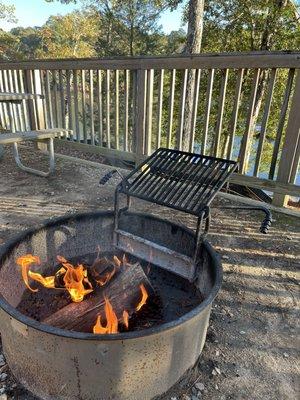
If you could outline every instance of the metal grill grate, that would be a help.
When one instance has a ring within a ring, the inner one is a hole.
[[[236,169],[237,163],[233,161],[169,149],[160,148],[127,176],[121,183],[120,188],[120,192],[135,197],[199,216],[206,206],[208,206],[224,184],[226,180]]]

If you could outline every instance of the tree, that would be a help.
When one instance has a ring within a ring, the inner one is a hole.
[[[254,2],[251,0],[206,0],[205,7],[205,11],[203,41],[202,48],[204,52],[249,51],[290,50],[300,48],[300,25],[292,1],[284,0],[257,0]],[[269,77],[269,71],[262,70],[259,75],[258,85],[250,133],[251,137],[254,135],[257,119],[261,109],[262,100],[264,96]],[[246,72],[244,80],[250,78]],[[245,169],[247,169],[248,160],[246,159]],[[250,153],[247,148],[246,155]],[[245,145],[242,143],[241,148]],[[224,145],[228,144],[228,140]]]
[[[7,5],[0,1],[0,19],[9,22],[13,22],[11,23],[17,22],[17,20],[15,16],[15,6],[13,5]]]
[[[91,57],[96,55],[95,48],[95,43],[99,33],[99,19],[94,13],[74,12],[63,16],[54,16],[50,17],[44,26],[40,30],[40,48],[37,52],[38,57],[55,58]]]
[[[10,30],[10,34],[14,36],[15,42],[14,47],[14,51],[18,59],[27,58],[33,59],[36,58],[41,46],[41,39],[40,28],[36,28],[30,27],[26,28],[18,27]]]
[[[204,0],[190,0],[188,8],[188,27],[185,52],[188,54],[196,54],[200,52],[201,46],[203,23],[204,4]],[[195,90],[199,90],[196,86],[196,70],[190,70],[187,77],[186,96],[184,111],[184,118],[183,131],[182,146],[184,150],[188,151],[190,148],[191,137],[193,133],[192,119],[193,115],[193,107],[195,95]]]
[[[2,59],[6,59],[11,57],[14,53],[13,49],[16,41],[15,37],[9,33],[4,31],[5,30],[0,29],[0,58]],[[15,7],[12,5],[7,5],[0,1],[0,20],[3,20],[7,22],[16,22],[17,20],[15,16]]]
[[[175,8],[181,0],[87,0],[83,2],[86,10],[89,9],[98,14],[101,22],[101,28],[97,45],[97,51],[100,56],[107,55],[124,55],[153,54],[160,44],[159,42],[157,47],[156,39],[160,39],[162,33],[158,21],[161,13],[167,8]],[[77,0],[59,0],[65,4],[81,2]],[[45,0],[51,2],[55,0]]]

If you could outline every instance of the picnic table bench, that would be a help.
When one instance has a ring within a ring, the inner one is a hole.
[[[20,93],[0,93],[0,102],[6,103],[8,107],[8,113],[10,124],[10,131],[12,132],[0,134],[0,159],[4,152],[3,145],[13,144],[13,153],[16,163],[22,170],[39,176],[46,177],[53,173],[55,168],[54,143],[53,139],[57,137],[66,136],[71,133],[70,129],[58,128],[25,131],[16,131],[13,116],[12,104],[21,104],[23,100],[33,100],[39,98],[44,98],[44,96],[40,94]],[[42,171],[25,166],[21,161],[19,154],[18,144],[27,141],[47,141],[49,146],[49,168],[47,172]]]

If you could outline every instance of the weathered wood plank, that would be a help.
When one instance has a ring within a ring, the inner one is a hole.
[[[220,92],[219,100],[219,104],[217,118],[217,122],[215,132],[215,137],[214,144],[213,155],[217,157],[219,156],[219,151],[221,136],[223,119],[225,100],[226,92],[228,77],[228,69],[226,69],[222,71],[222,76]]]
[[[107,147],[95,146],[91,146],[88,144],[78,142],[74,142],[68,141],[67,145],[69,148],[82,151],[87,153],[94,154],[99,154],[104,156],[113,161],[114,159],[127,161],[134,162],[136,161],[136,156],[134,153],[126,152],[121,150],[109,149]],[[58,139],[54,140],[55,146],[58,148],[62,146],[65,146],[65,142]]]
[[[262,154],[263,147],[265,139],[266,134],[266,130],[271,106],[273,94],[277,70],[276,69],[272,69],[269,82],[267,95],[261,125],[259,140],[257,151],[253,175],[257,176],[259,171]]]
[[[57,127],[61,124],[59,124],[58,113],[58,102],[57,83],[57,72],[58,71],[54,70],[52,72],[52,77],[53,95],[54,113],[55,123],[55,127]]]
[[[86,78],[85,71],[83,68],[81,71],[81,87],[82,107],[82,116],[83,134],[84,142],[87,143],[87,130],[86,111]]]
[[[90,112],[90,126],[91,144],[94,145],[95,145],[95,132],[94,113],[94,77],[93,70],[90,70],[89,73],[89,92]]]
[[[246,173],[247,167],[248,169],[248,164],[249,154],[252,136],[254,110],[257,92],[259,79],[260,75],[260,69],[256,69],[253,76],[251,92],[246,123],[246,129],[242,139],[239,155],[239,165],[241,173]]]
[[[239,69],[236,83],[234,99],[234,103],[231,117],[229,125],[229,136],[228,141],[229,139],[227,154],[227,158],[231,160],[232,154],[234,141],[237,122],[238,114],[240,103],[241,92],[243,80],[244,73],[244,69]],[[225,145],[225,149],[226,151],[226,147]]]
[[[112,69],[175,69],[184,69],[188,68],[195,69],[202,69],[249,68],[299,68],[300,62],[300,52],[280,51],[279,52],[221,53],[212,53],[197,55],[182,55],[149,57],[145,56],[133,57],[119,57],[103,59],[64,59],[60,60],[54,59],[44,60],[4,61],[0,62],[0,69],[59,69]]]
[[[182,82],[181,93],[179,111],[179,122],[177,132],[176,148],[182,151],[183,135],[184,119],[185,115],[185,111],[186,93],[187,87],[188,69],[183,70],[183,77]]]
[[[50,73],[47,69],[46,71],[45,82],[45,98],[46,106],[48,114],[49,126],[51,128],[53,128],[54,124],[53,123],[53,116],[52,99],[50,83]]]
[[[78,94],[78,72],[77,70],[73,70],[73,84],[74,100],[74,104],[75,124],[75,133],[77,142],[81,141],[80,140],[80,134],[79,117],[79,113]]]
[[[111,148],[111,141],[110,122],[110,70],[107,70],[106,73],[106,144],[108,148]]]
[[[154,70],[149,70],[147,73],[147,77],[146,108],[146,113],[145,134],[145,150],[144,154],[149,155],[151,154],[152,146],[152,125],[153,103],[153,88],[154,74]]]
[[[102,72],[101,70],[97,70],[97,91],[98,111],[98,135],[99,145],[102,146],[103,144],[103,93],[102,76]]]
[[[26,103],[25,98],[22,102],[22,108],[21,106],[23,117],[24,127],[24,131],[25,130],[29,129],[28,114],[27,105],[27,101]],[[20,91],[21,93],[25,93],[24,82],[24,71],[20,70],[18,72],[19,77]]]
[[[135,137],[135,150],[137,157],[142,157],[144,154],[145,132],[145,116],[146,94],[146,86],[147,74],[145,70],[138,70],[137,73],[136,99],[136,113],[137,113],[136,117],[135,132],[134,131]]]
[[[197,68],[196,73],[195,79],[194,94],[193,109],[192,118],[191,131],[190,136],[189,151],[192,152],[194,151],[194,147],[195,133],[197,118],[198,109],[199,93],[201,74],[201,70]]]
[[[210,114],[211,105],[212,93],[214,77],[214,73],[215,73],[214,69],[210,69],[208,73],[207,89],[206,94],[206,104],[204,120],[204,127],[201,146],[201,154],[205,155],[206,153],[207,141],[209,124]]]
[[[66,128],[66,116],[65,103],[64,86],[64,82],[63,71],[61,70],[59,70],[59,90],[60,104],[61,122],[61,126],[64,128]]]
[[[128,70],[124,70],[124,81],[125,79],[124,86],[124,136],[124,140],[123,147],[124,151],[128,151],[129,148],[128,143],[129,137],[128,139],[129,133],[129,101],[130,75],[130,71]]]
[[[298,166],[300,154],[299,148],[300,136],[300,114],[299,110],[300,98],[300,71],[298,68],[295,84],[286,131],[285,137],[282,149],[281,157],[280,159],[276,183],[294,183],[290,180],[295,178],[294,171],[295,166]],[[273,204],[279,206],[285,206],[288,200],[288,196],[283,196],[275,192],[273,200]],[[297,197],[300,197],[299,193]]]
[[[157,124],[156,145],[156,149],[160,147],[161,143],[162,118],[163,104],[163,98],[164,78],[164,69],[159,70],[158,83],[158,90],[157,111]]]
[[[120,148],[119,129],[119,70],[115,70],[115,107],[114,105],[115,111],[115,127],[115,143],[116,149],[119,149]]]
[[[274,145],[273,150],[271,162],[269,174],[269,180],[274,178],[277,161],[279,153],[280,145],[282,138],[283,130],[285,122],[290,97],[294,78],[295,73],[295,69],[290,69],[288,76],[284,97],[280,113]]]
[[[72,100],[71,87],[71,81],[72,77],[71,74],[71,70],[67,70],[66,73],[66,89],[67,109],[67,114],[68,118],[67,121],[67,128],[73,130],[73,114],[72,110],[73,110],[72,106],[73,104]],[[72,140],[73,138],[73,134],[71,138]]]
[[[169,104],[168,119],[168,124],[167,143],[167,147],[171,147],[172,141],[173,120],[174,108],[174,101],[175,87],[176,73],[176,69],[172,69],[171,73],[170,86]]]
[[[260,178],[252,176],[239,174],[235,172],[229,179],[230,182],[241,185],[260,189],[272,192],[275,192],[283,194],[287,194],[299,197],[300,195],[300,186],[293,184],[289,183],[277,182],[272,180]]]

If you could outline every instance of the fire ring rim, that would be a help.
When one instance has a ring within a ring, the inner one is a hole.
[[[5,300],[0,292],[0,308],[16,320],[32,328],[45,333],[72,339],[87,340],[102,340],[108,341],[134,339],[160,333],[179,326],[195,317],[211,304],[216,297],[221,287],[223,278],[223,269],[220,259],[212,245],[207,240],[203,240],[203,245],[211,258],[211,264],[215,271],[215,281],[208,297],[196,307],[187,313],[173,321],[163,323],[158,326],[137,331],[119,333],[117,334],[98,334],[78,332],[54,327],[37,321],[31,318],[26,316],[17,310]],[[14,236],[0,247],[0,268],[5,259],[12,251],[18,243],[42,229],[68,221],[102,216],[111,217],[115,216],[112,210],[94,212],[76,213],[53,218],[47,219],[32,228],[29,228]],[[150,219],[167,223],[183,230],[188,234],[195,235],[192,230],[181,224],[171,222],[166,219],[160,218],[148,213],[130,212],[133,214],[143,216]]]

